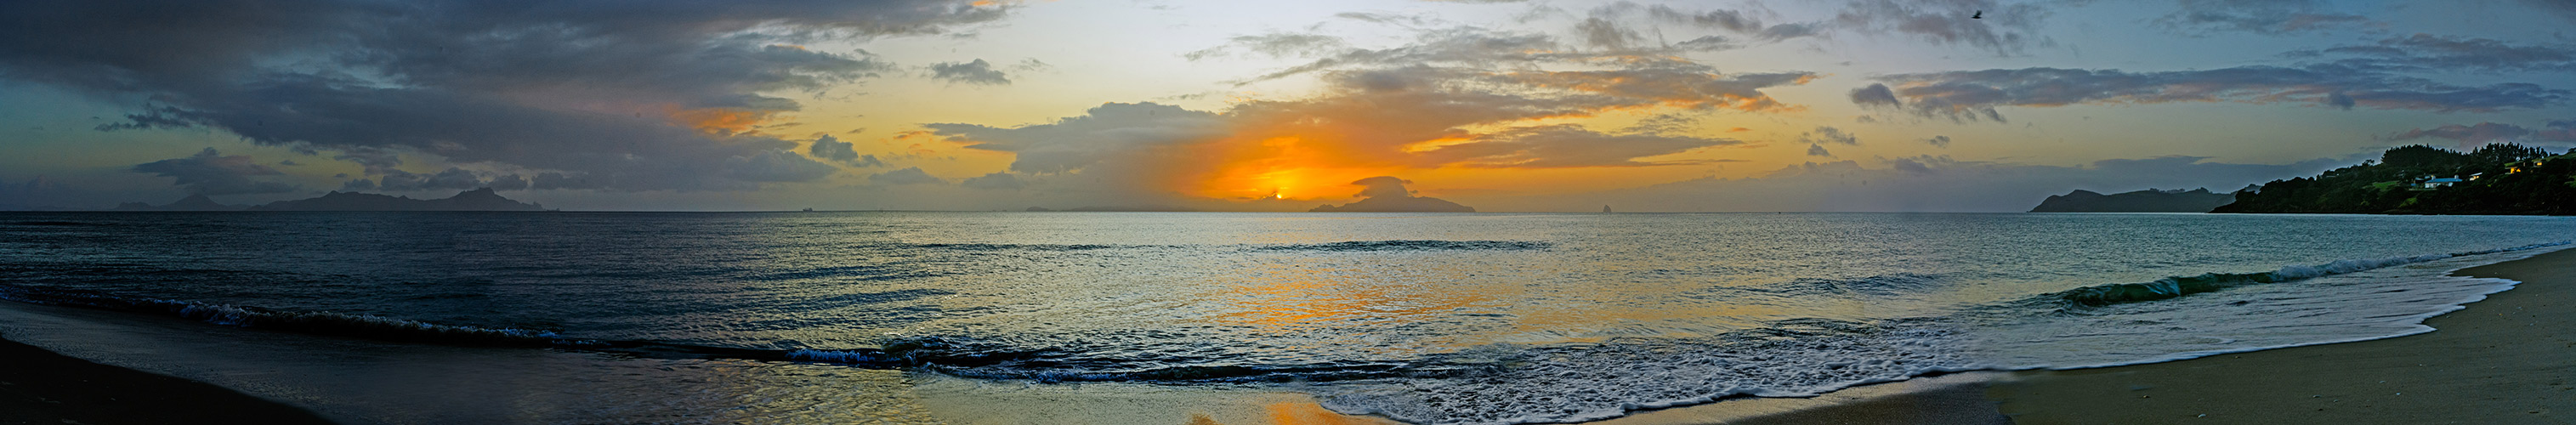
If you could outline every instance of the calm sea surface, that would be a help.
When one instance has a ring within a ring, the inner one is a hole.
[[[1798,396],[1946,371],[2118,365],[2277,347],[2379,338],[2422,332],[2421,319],[2509,287],[2509,281],[2444,277],[2451,269],[2534,255],[2576,238],[2576,221],[2562,218],[2100,214],[1330,214],[1156,213],[887,213],[0,213],[0,297],[28,303],[92,307],[307,336],[598,358],[715,362],[746,370],[895,371],[969,382],[1027,385],[1139,384],[1166,387],[1273,388],[1314,395],[1325,408],[1423,423],[1510,423],[1578,420],[1738,396]],[[679,421],[726,408],[728,401],[603,400],[583,411],[512,413],[511,421]],[[868,406],[823,407],[894,421],[927,421]],[[724,386],[797,385],[744,379]],[[402,423],[400,414],[378,412],[368,419]]]

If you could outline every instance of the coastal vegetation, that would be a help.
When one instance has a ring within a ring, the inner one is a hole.
[[[2379,160],[2327,171],[2316,177],[2273,181],[2236,194],[2236,202],[2212,210],[2219,213],[2324,213],[2576,215],[2576,154],[2550,154],[2546,149],[2512,144],[2491,144],[2467,153],[2420,145],[2405,146],[2387,150]]]

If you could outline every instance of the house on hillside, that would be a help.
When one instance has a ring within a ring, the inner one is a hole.
[[[2450,186],[2464,181],[2459,178],[2434,178],[2428,177],[2419,180],[2416,184],[2416,190],[2432,190]]]

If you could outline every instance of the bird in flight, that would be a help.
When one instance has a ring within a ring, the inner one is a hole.
[[[1971,19],[1982,19],[1982,12],[1983,11],[1979,10],[1972,14]]]

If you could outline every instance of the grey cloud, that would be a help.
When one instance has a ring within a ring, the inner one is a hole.
[[[1811,144],[1806,154],[1810,156],[1827,157],[1832,157],[1833,155],[1828,149],[1819,144]]]
[[[1633,30],[1625,28],[1607,19],[1600,17],[1591,17],[1576,25],[1576,31],[1584,43],[1599,48],[1617,50],[1628,50],[1632,44],[1644,41],[1643,36]]]
[[[1618,205],[1622,211],[2025,211],[2046,197],[2080,189],[2111,193],[2151,188],[2207,188],[2223,191],[2277,179],[2310,176],[2328,169],[2360,162],[2364,157],[2307,160],[2289,164],[2245,164],[2213,162],[2208,158],[2183,156],[2105,160],[2078,167],[1961,161],[1942,156],[1919,156],[1884,160],[1883,166],[1854,160],[1809,163],[1788,166],[1762,177],[1737,179],[1709,178],[1585,194],[1469,200],[1478,204],[1503,210],[1583,210],[1605,204]]]
[[[156,161],[132,166],[129,171],[173,178],[173,184],[181,187],[192,193],[212,195],[274,193],[292,192],[302,189],[294,184],[257,180],[255,177],[281,175],[277,170],[257,163],[247,155],[222,155],[216,149],[209,147],[189,157]]]
[[[1945,148],[1949,146],[1952,142],[1951,138],[1945,135],[1936,135],[1924,140],[1925,143],[1938,147]]]
[[[2428,129],[2414,129],[2387,135],[2386,140],[2401,141],[2429,138],[2447,139],[2466,144],[2477,144],[2504,141],[2576,142],[2576,121],[2549,121],[2543,128],[2535,129],[2512,124],[2488,122],[2482,122],[2471,125],[2450,124]]]
[[[1017,190],[1026,187],[1026,183],[1012,174],[1004,172],[997,172],[975,177],[967,178],[960,182],[961,186],[969,188],[999,190]]]
[[[1877,106],[1892,107],[1901,105],[1901,101],[1896,96],[1892,89],[1882,83],[1874,83],[1868,86],[1853,90],[1849,96],[1851,101],[1855,104],[1863,106]]]
[[[1186,59],[1197,60],[1227,56],[1232,50],[1239,49],[1272,57],[1306,57],[1321,56],[1339,52],[1347,48],[1342,39],[1328,35],[1293,33],[1275,33],[1271,34],[1230,37],[1227,44],[1184,54]]]
[[[2050,40],[2038,34],[2039,25],[2050,15],[2049,9],[2033,4],[2006,4],[1991,0],[1942,0],[1930,1],[1854,0],[1836,15],[1835,21],[1840,27],[1863,32],[1904,34],[1934,44],[1971,46],[2003,55],[2019,54],[2030,47],[2050,45]],[[1966,19],[1978,11],[1984,11],[1983,19]]]
[[[917,167],[909,167],[872,175],[868,178],[871,183],[897,185],[924,184],[944,184],[946,180],[932,176]]]
[[[894,68],[861,52],[846,54],[810,51],[790,44],[804,40],[934,33],[1003,16],[1008,7],[973,7],[961,0],[695,2],[669,1],[546,3],[483,1],[396,3],[349,0],[218,0],[167,4],[32,1],[0,3],[0,16],[27,17],[20,25],[0,26],[0,77],[66,87],[111,99],[153,98],[110,129],[204,127],[229,131],[254,142],[305,151],[378,149],[439,156],[460,164],[491,163],[547,172],[585,188],[617,190],[742,190],[782,176],[805,175],[731,166],[781,166],[771,154],[795,146],[747,126],[770,114],[796,110],[797,102],[761,93],[788,91],[815,92]]]
[[[1653,5],[1642,8],[1646,16],[1657,21],[1691,25],[1728,31],[1766,41],[1779,41],[1793,38],[1822,36],[1822,31],[1816,23],[1798,23],[1766,25],[1759,19],[1744,11],[1723,9],[1703,11],[1686,11],[1663,5]]]
[[[2270,35],[2285,35],[2363,26],[2373,22],[2360,15],[2333,11],[2323,7],[2328,3],[2314,0],[2180,0],[2179,9],[2152,21],[2159,27],[2185,34],[2201,35],[2225,31],[2237,31]]]
[[[2482,71],[2490,72],[2529,71],[2576,72],[2576,45],[2518,44],[2493,39],[2415,34],[2408,36],[2387,38],[2372,44],[2342,46],[2318,50],[2296,51],[2285,55],[2292,57],[2349,56],[2331,63],[2336,66],[2367,71]]]
[[[1798,139],[1798,143],[1822,144],[1833,143],[1847,145],[1858,145],[1859,141],[1856,136],[1830,126],[1818,126],[1813,131],[1801,133]]]
[[[1707,147],[1742,144],[1739,140],[1644,134],[1613,135],[1590,131],[1575,124],[1519,128],[1477,136],[1470,142],[1442,146],[1420,154],[1438,163],[1465,165],[1475,167],[1550,168],[1582,167],[1625,167],[1693,164],[1698,162],[1641,162],[1636,159],[1678,153]]]
[[[2543,11],[2561,16],[2572,21],[2576,21],[2576,1],[2560,0],[2524,0],[2525,3]]]
[[[875,156],[858,154],[854,149],[852,143],[840,141],[829,135],[824,135],[811,143],[807,150],[809,154],[817,158],[863,167],[876,167],[886,165]]]
[[[1890,75],[1880,79],[1892,83],[1899,105],[1862,104],[1905,109],[1926,116],[1945,116],[1957,120],[2004,120],[1996,108],[2002,106],[2050,107],[2083,104],[2195,102],[2310,103],[2328,107],[2483,112],[2519,108],[2542,108],[2567,102],[2571,92],[2527,83],[2503,83],[2480,86],[2461,86],[2420,78],[2354,70],[2327,65],[2304,67],[2248,66],[2210,70],[2145,72],[2049,68],[1999,69]]]
[[[993,69],[989,63],[981,59],[977,59],[970,62],[940,63],[930,65],[930,69],[934,72],[933,78],[959,83],[986,85],[1008,85],[1012,83],[1003,72]]]
[[[1084,169],[1104,160],[1136,151],[1153,151],[1164,147],[1205,141],[1228,134],[1225,122],[1216,114],[1151,103],[1110,103],[1087,110],[1085,115],[1060,119],[1055,123],[1006,128],[967,124],[925,124],[938,134],[960,141],[974,141],[968,148],[1009,152],[1017,154],[1009,170],[1030,173],[1063,173]]]

